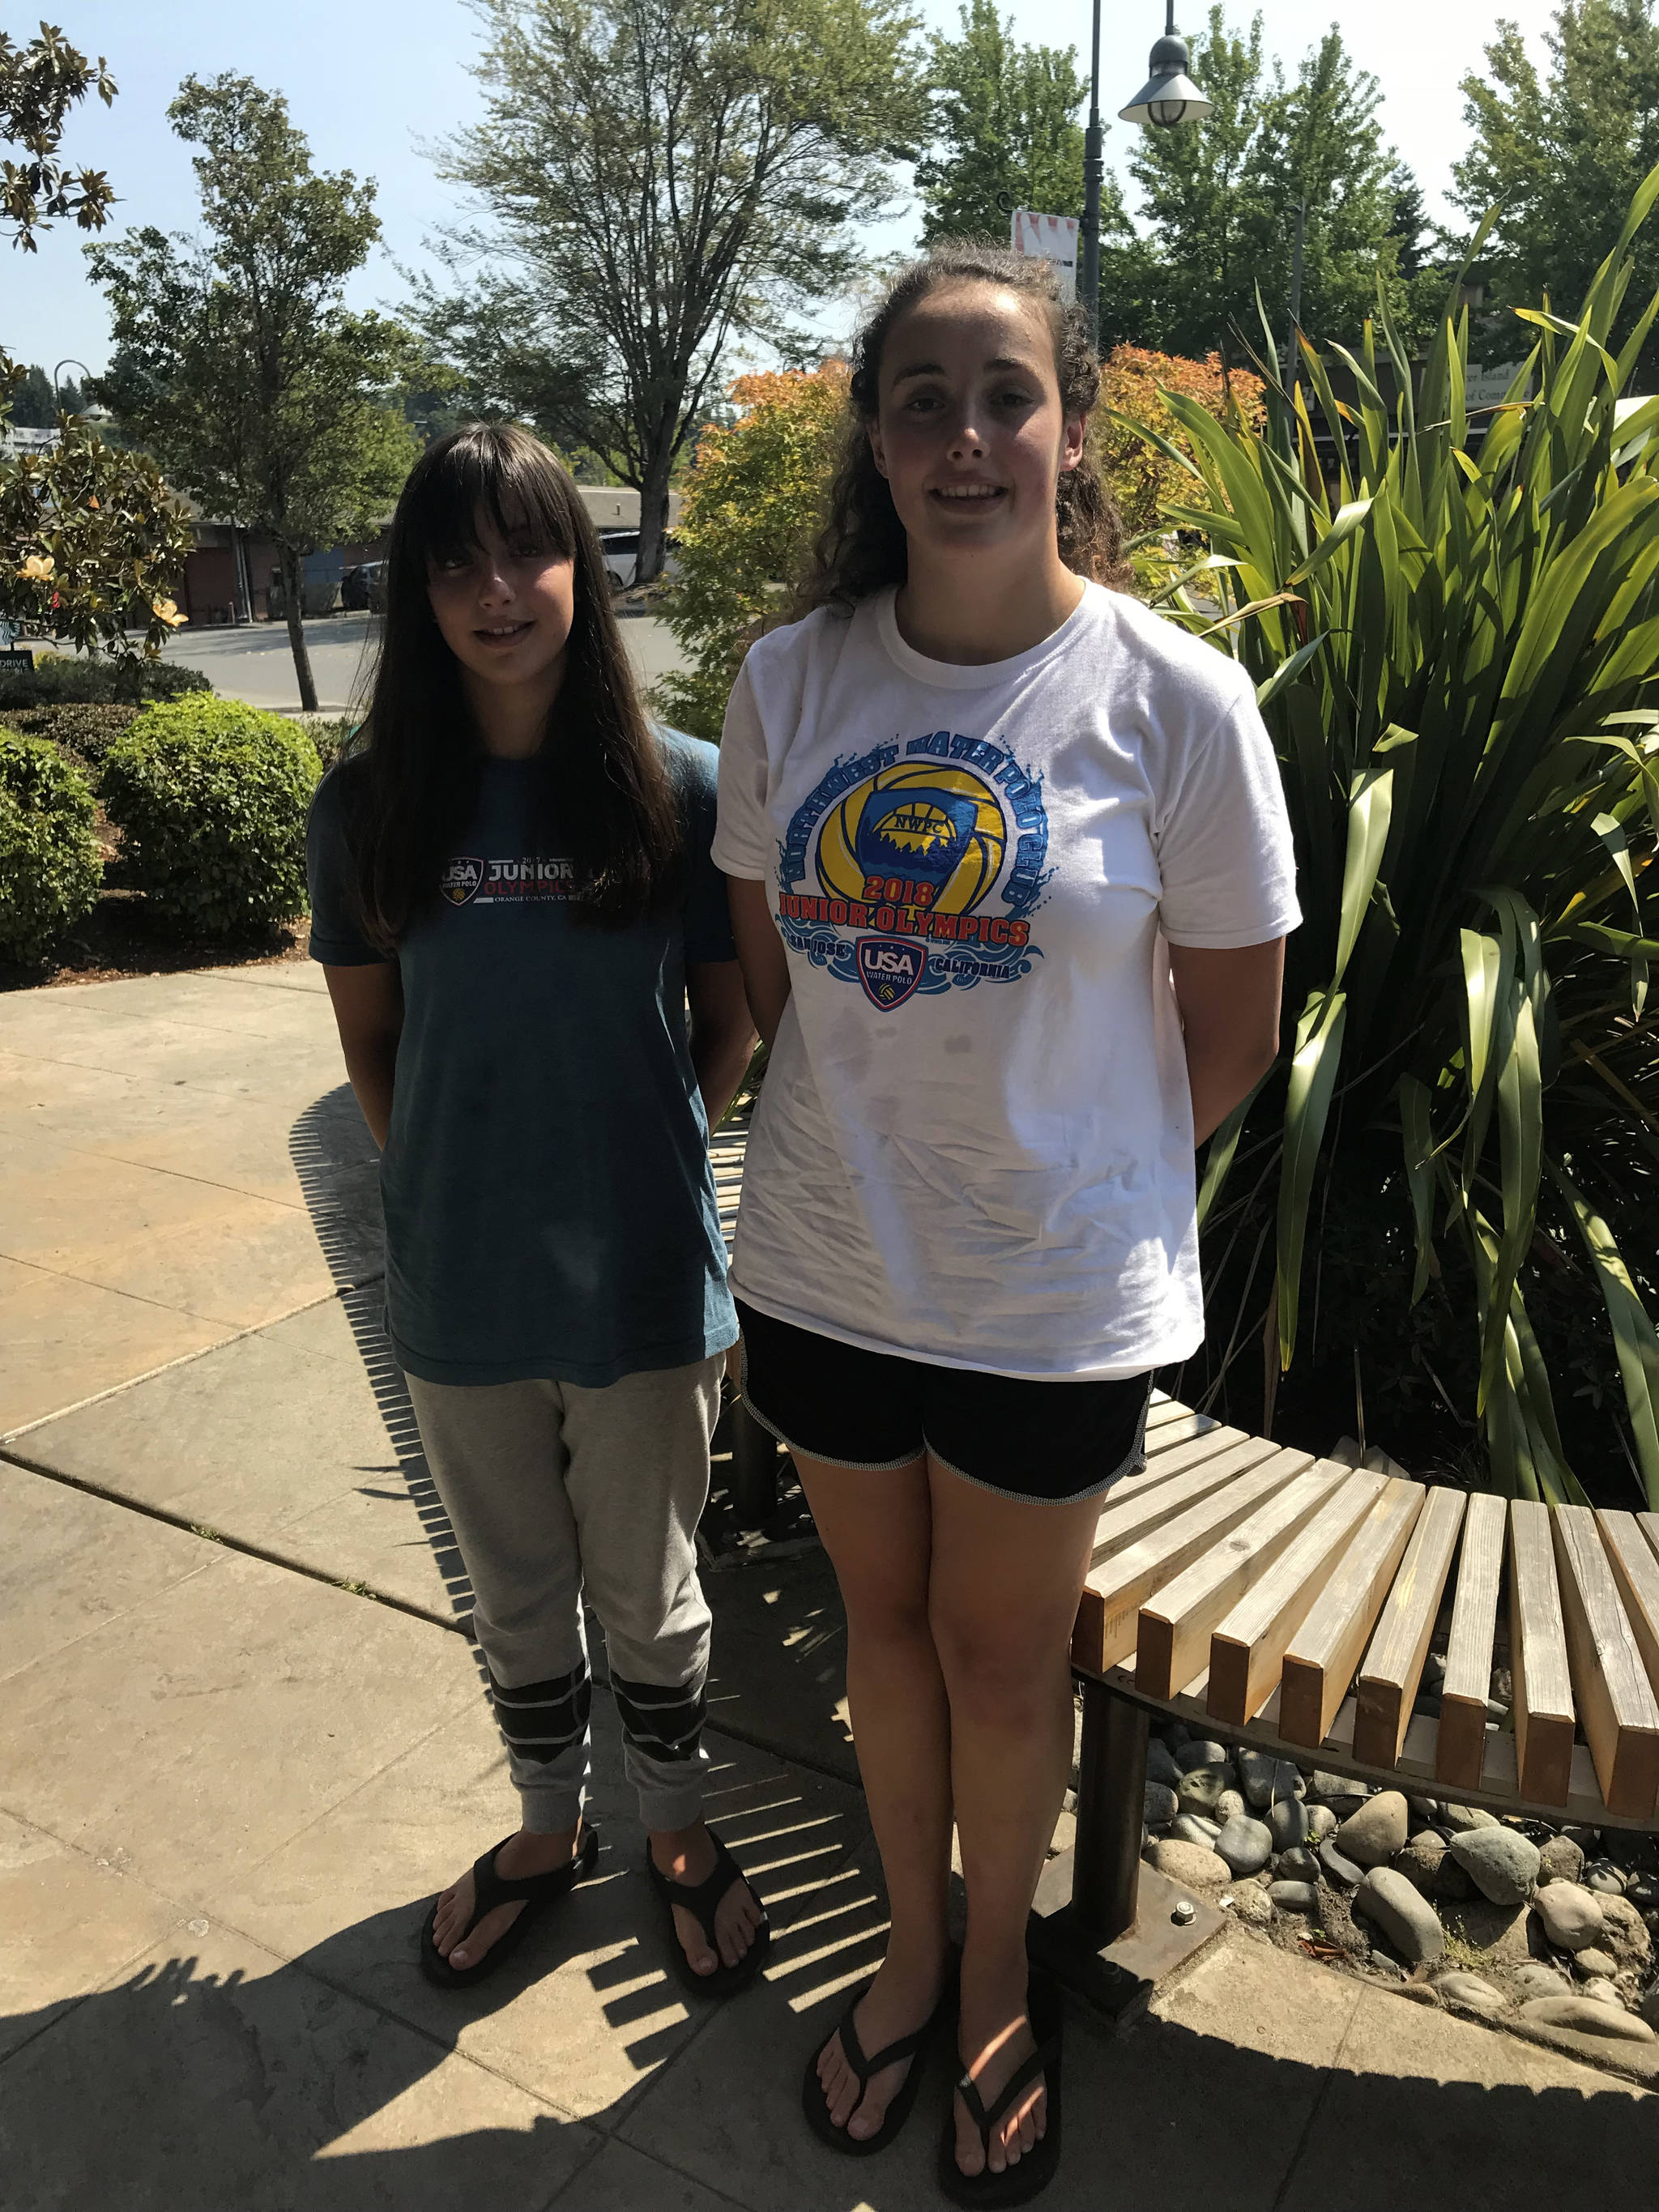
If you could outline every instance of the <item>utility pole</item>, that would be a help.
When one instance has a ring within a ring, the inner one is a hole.
[[[1093,0],[1091,91],[1091,105],[1085,145],[1085,205],[1082,228],[1082,294],[1088,319],[1091,343],[1099,351],[1100,208],[1103,178],[1103,130],[1098,102],[1100,67],[1101,0]]]

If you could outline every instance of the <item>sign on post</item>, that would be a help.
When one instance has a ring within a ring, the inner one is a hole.
[[[1048,259],[1055,268],[1062,298],[1070,302],[1076,299],[1076,264],[1079,222],[1076,217],[1045,214],[1017,209],[1011,218],[1011,240],[1014,252],[1024,256]]]

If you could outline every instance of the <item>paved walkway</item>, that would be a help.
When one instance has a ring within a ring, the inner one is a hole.
[[[902,2144],[867,2164],[835,2160],[805,2133],[793,2103],[804,2055],[880,1954],[882,1892],[842,1707],[842,1622],[823,1561],[812,1554],[716,1569],[715,1809],[771,1901],[778,1941],[765,1981],[726,2009],[684,2002],[650,1910],[608,1696],[596,1698],[601,1869],[497,1982],[463,1997],[429,1990],[413,1966],[413,1932],[431,1890],[511,1824],[511,1802],[464,1624],[469,1597],[380,1328],[374,1154],[349,1097],[317,971],[286,963],[0,997],[0,2192],[10,2212],[368,2212],[487,2206],[489,2212],[890,2212],[939,2203],[930,2174],[945,2062]],[[1397,2206],[1420,2196],[1505,2212],[1649,2202],[1659,2132],[1652,2100],[1589,2066],[1288,1957],[1238,1930],[1159,1997],[1147,2022],[1118,2045],[1076,2018],[1068,2047],[1066,2170],[1045,2202],[1061,2212],[1116,2203],[1234,2212]]]

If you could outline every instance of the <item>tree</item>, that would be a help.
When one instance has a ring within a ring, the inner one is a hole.
[[[36,230],[51,228],[52,218],[70,216],[83,229],[102,228],[114,195],[104,173],[88,169],[73,172],[64,168],[56,157],[70,111],[94,89],[106,107],[118,94],[101,56],[95,64],[66,42],[60,29],[42,22],[39,37],[24,48],[0,32],[0,117],[5,140],[27,155],[24,161],[0,161],[0,222],[11,226],[14,246],[34,252]]]
[[[1351,341],[1374,305],[1379,269],[1388,284],[1391,310],[1404,317],[1414,304],[1398,271],[1401,242],[1395,232],[1403,169],[1382,138],[1376,80],[1355,67],[1335,27],[1301,62],[1294,84],[1285,85],[1279,64],[1265,61],[1260,15],[1243,37],[1229,31],[1220,5],[1213,5],[1193,65],[1214,107],[1200,129],[1142,133],[1129,160],[1141,189],[1160,263],[1162,343],[1175,352],[1200,357],[1236,331],[1259,343],[1258,290],[1278,329],[1287,324],[1297,203],[1305,204],[1302,323],[1310,331]]]
[[[1486,76],[1469,73],[1462,86],[1474,142],[1453,170],[1453,199],[1474,224],[1493,205],[1500,211],[1480,264],[1495,306],[1504,307],[1577,300],[1619,235],[1622,215],[1644,175],[1659,159],[1659,33],[1650,0],[1565,0],[1546,42],[1551,63],[1542,81],[1515,23],[1499,19],[1494,40],[1486,49]],[[1621,338],[1659,284],[1659,240],[1642,234],[1632,248],[1633,281],[1614,335]]]
[[[959,9],[961,36],[954,40],[935,33],[931,41],[932,76],[936,97],[933,151],[916,166],[916,184],[924,204],[923,243],[944,235],[1008,236],[1010,204],[1049,213],[1081,216],[1084,193],[1083,132],[1076,118],[1088,87],[1077,72],[1075,51],[1015,44],[1012,16],[1000,19],[994,0],[971,0]],[[1103,231],[1127,230],[1115,179],[1109,178],[1103,198]]]
[[[72,380],[65,380],[55,392],[44,368],[38,364],[29,366],[13,390],[11,419],[15,427],[48,429],[57,426],[60,405],[66,413],[80,413],[85,404],[85,396]]]
[[[303,708],[317,707],[302,620],[302,562],[307,552],[373,532],[398,490],[418,448],[390,393],[416,367],[413,341],[384,317],[347,313],[342,290],[380,234],[372,181],[313,172],[306,138],[289,122],[286,101],[244,78],[225,74],[209,82],[186,78],[167,113],[179,137],[204,149],[192,162],[200,188],[204,234],[194,240],[146,228],[87,251],[94,276],[110,298],[118,363],[102,391],[120,420],[209,513],[270,538],[278,550],[289,638]]]
[[[131,654],[126,625],[135,617],[143,624],[143,652],[154,658],[168,630],[181,621],[167,588],[191,542],[185,517],[148,459],[115,452],[76,416],[59,413],[43,371],[27,372],[0,351],[0,427],[9,418],[16,392],[38,401],[45,386],[46,419],[33,426],[61,428],[56,448],[0,462],[0,624],[72,641],[83,650]],[[68,112],[94,87],[106,106],[117,92],[100,60],[95,66],[64,40],[61,31],[43,22],[39,38],[23,49],[0,33],[0,142],[22,149],[27,161],[0,161],[0,225],[9,226],[14,245],[33,252],[35,232],[58,216],[71,215],[82,228],[100,228],[113,194],[101,172],[64,170],[56,156]]]
[[[671,474],[735,337],[790,344],[792,315],[844,283],[857,262],[851,226],[878,215],[890,189],[890,161],[913,157],[927,131],[926,99],[914,18],[897,0],[481,0],[492,34],[478,72],[486,92],[485,119],[447,149],[445,173],[478,193],[493,226],[483,239],[520,289],[520,325],[547,363],[579,373],[585,386],[583,438],[641,497],[640,577],[659,573]]]
[[[1263,416],[1262,385],[1255,376],[1236,370],[1224,374],[1218,353],[1197,361],[1120,344],[1103,363],[1100,405],[1090,425],[1097,463],[1110,489],[1131,539],[1158,530],[1167,504],[1190,496],[1197,457],[1190,435],[1169,402],[1171,392],[1194,399],[1219,422],[1228,420],[1230,405],[1247,425],[1259,426]],[[1136,429],[1151,431],[1186,458],[1187,470]]]
[[[691,670],[665,678],[657,694],[664,712],[690,733],[719,741],[726,697],[749,644],[776,623],[793,619],[793,591],[803,573],[833,471],[848,392],[848,371],[837,361],[814,370],[741,376],[731,386],[731,398],[743,411],[735,422],[704,430],[686,484],[677,535],[678,574],[668,622],[691,659]]]

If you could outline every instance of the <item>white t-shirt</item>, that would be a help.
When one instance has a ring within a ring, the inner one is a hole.
[[[1191,1105],[1166,944],[1224,949],[1269,941],[1297,926],[1294,860],[1279,771],[1244,670],[1131,600],[1089,583],[1074,613],[1040,646],[1012,659],[972,667],[926,659],[899,636],[890,590],[862,603],[849,620],[823,610],[754,644],[732,694],[721,749],[715,863],[732,878],[767,880],[793,982],[750,1137],[732,1280],[738,1295],[768,1315],[852,1344],[939,1364],[1028,1377],[1119,1378],[1188,1357],[1203,1338]]]

